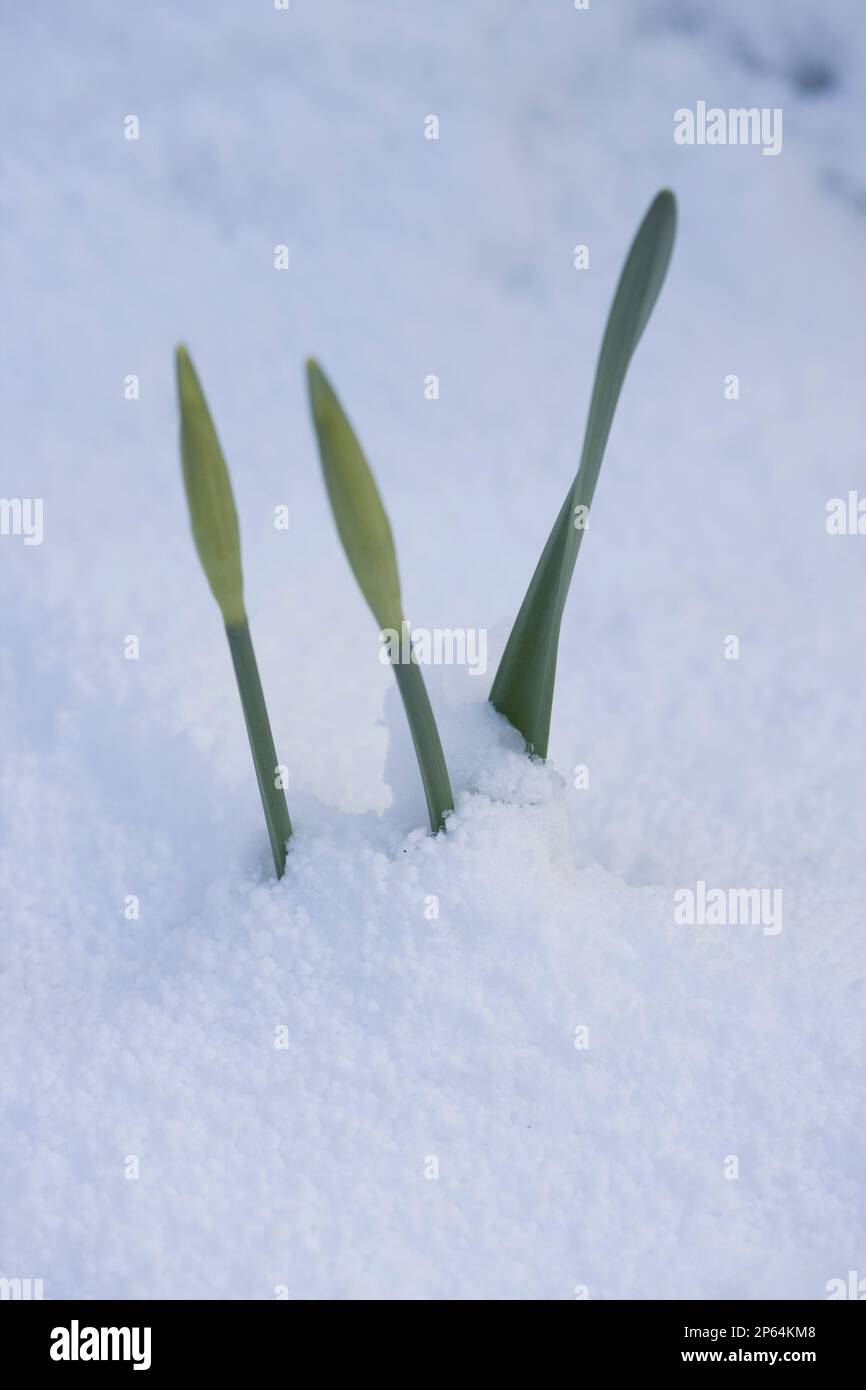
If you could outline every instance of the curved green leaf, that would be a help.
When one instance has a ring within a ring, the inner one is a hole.
[[[585,518],[591,505],[613,417],[627,369],[654,306],[666,274],[675,238],[676,206],[673,194],[666,190],[657,195],[646,214],[629,251],[611,307],[598,363],[578,473],[565,499],[539,561],[511,633],[491,690],[490,700],[523,735],[529,749],[543,758],[547,755],[559,635],[564,608],[583,533]]]

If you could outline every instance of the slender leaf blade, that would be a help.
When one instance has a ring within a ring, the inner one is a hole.
[[[655,197],[632,243],[613,300],[598,361],[578,473],[567,494],[538,563],[509,638],[491,690],[490,700],[523,735],[529,749],[544,758],[547,754],[560,629],[565,604],[584,528],[575,524],[578,508],[590,508],[614,414],[630,360],[645,328],[665,278],[674,243],[677,207],[672,193],[664,190]]]
[[[248,623],[238,626],[225,628],[238,687],[277,878],[282,877],[285,867],[287,842],[293,833],[282,782],[279,777],[279,766]]]
[[[447,812],[453,809],[453,799],[448,772],[432,708],[419,665],[414,660],[407,663],[397,662],[393,668],[406,714],[421,774],[431,829],[435,835],[443,826]]]

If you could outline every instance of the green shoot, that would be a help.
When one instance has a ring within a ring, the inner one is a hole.
[[[176,355],[177,383],[181,420],[180,445],[184,481],[194,541],[205,575],[222,614],[238,686],[277,876],[284,875],[286,843],[293,832],[283,790],[284,780],[277,758],[243,601],[243,583],[238,522],[229,474],[201,385],[186,349],[179,345]]]
[[[627,369],[658,296],[670,261],[675,234],[676,206],[673,194],[666,190],[657,195],[646,214],[629,251],[612,304],[598,362],[579,468],[547,541],[513,627],[491,690],[490,701],[522,734],[529,750],[543,758],[547,757],[559,635],[565,603],[615,411]]]
[[[399,577],[391,527],[373,477],[356,436],[327,378],[314,361],[307,361],[309,395],[324,477],[339,536],[356,580],[382,632],[404,633],[404,622]],[[439,736],[420,668],[414,659],[403,665],[398,656],[394,668],[422,777],[431,829],[435,835],[442,827],[447,813],[453,809],[453,796]]]

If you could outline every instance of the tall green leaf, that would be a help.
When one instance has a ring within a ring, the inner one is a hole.
[[[399,576],[391,527],[371,471],[354,432],[327,377],[312,359],[307,364],[309,396],[324,478],[338,532],[353,573],[381,631],[391,631],[402,637],[404,624]],[[453,797],[439,735],[419,666],[414,660],[403,664],[400,659],[403,642],[398,640],[395,674],[406,712],[424,786],[430,824],[434,835],[443,825],[446,813],[453,808]]]
[[[238,519],[229,474],[201,385],[186,348],[179,346],[176,355],[177,384],[180,412],[180,441],[183,475],[194,542],[209,584],[223,617],[240,696],[277,877],[284,873],[287,841],[293,832],[283,789],[283,774],[278,762],[244,606]]]
[[[567,494],[541,556],[509,638],[491,690],[490,700],[522,734],[529,749],[544,758],[547,754],[560,628],[568,591],[619,395],[629,364],[660,292],[672,253],[676,222],[676,203],[672,193],[664,189],[652,202],[630,248],[610,311],[597,367],[578,473]]]

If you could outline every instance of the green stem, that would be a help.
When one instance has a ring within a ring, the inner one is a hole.
[[[225,627],[239,691],[277,876],[282,877],[285,868],[286,844],[292,832],[284,791],[276,785],[278,762],[248,624]]]
[[[405,709],[422,777],[432,833],[436,834],[444,826],[445,813],[453,809],[453,798],[445,760],[434,717],[420,668],[414,660],[406,663],[396,662],[393,668]]]

